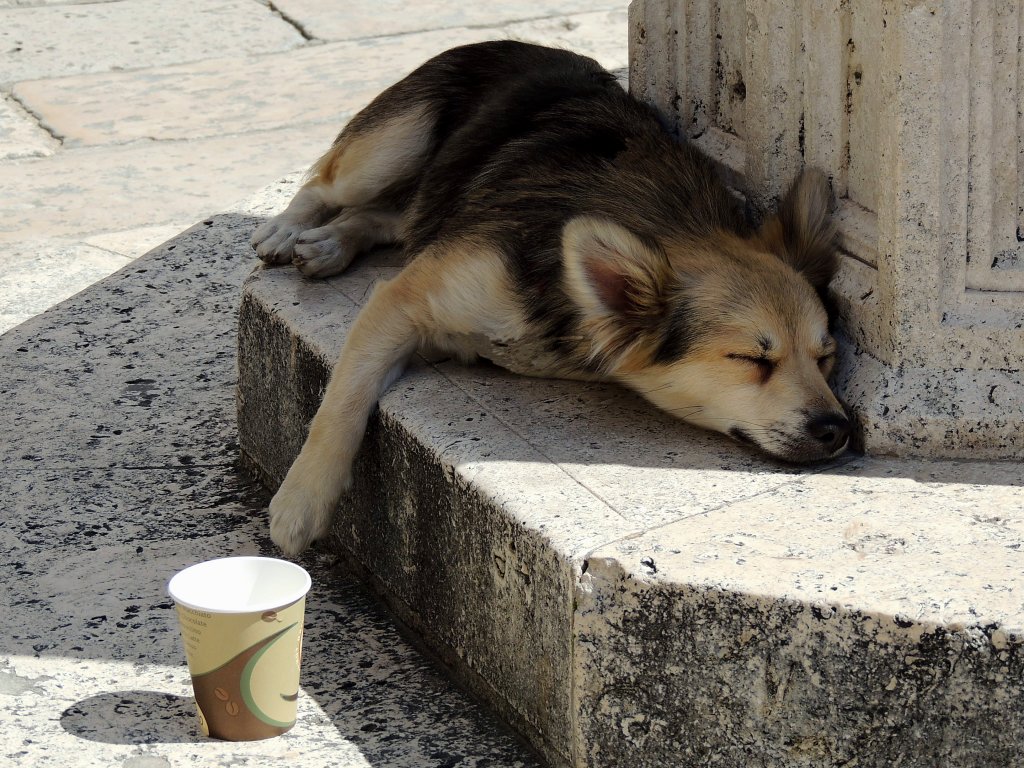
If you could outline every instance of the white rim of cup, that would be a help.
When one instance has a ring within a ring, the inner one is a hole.
[[[176,603],[193,610],[221,614],[260,612],[273,609],[278,609],[292,604],[303,598],[308,592],[311,586],[311,578],[306,570],[300,566],[289,561],[276,558],[255,556],[230,556],[201,562],[187,567],[174,575],[167,584],[168,593]],[[227,561],[255,561],[272,562],[295,575],[302,574],[302,587],[288,593],[289,597],[249,605],[242,611],[213,607],[182,598],[175,594],[175,581],[181,582],[184,574]]]

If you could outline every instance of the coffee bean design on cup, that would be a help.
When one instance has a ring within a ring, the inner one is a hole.
[[[240,653],[218,668],[192,678],[197,705],[201,711],[212,736],[229,740],[253,740],[279,735],[287,731],[293,723],[278,721],[262,709],[252,692],[252,675],[260,659],[269,648],[295,627],[294,623],[263,639]],[[294,700],[291,692],[282,691],[277,694],[284,701]]]

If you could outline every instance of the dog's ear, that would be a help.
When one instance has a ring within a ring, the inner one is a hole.
[[[665,286],[671,273],[666,257],[659,251],[628,230],[608,220],[589,216],[580,216],[569,221],[564,228],[562,240],[566,291],[583,312],[586,320],[615,319],[619,321],[639,321],[655,317],[664,310]]]
[[[767,219],[757,232],[756,237],[769,252],[773,253],[801,273],[822,296],[826,295],[828,285],[837,270],[837,233],[829,214],[831,192],[827,178],[819,171],[810,169],[804,171],[794,182],[779,204],[777,213]]]

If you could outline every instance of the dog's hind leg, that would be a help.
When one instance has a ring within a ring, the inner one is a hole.
[[[423,166],[430,151],[435,118],[427,104],[399,105],[385,92],[350,122],[327,152],[310,169],[309,178],[284,211],[259,227],[250,241],[263,261],[274,264],[293,261],[300,238],[305,240],[305,245],[322,241],[323,232],[304,237],[306,231],[324,229],[320,226],[342,208],[370,206],[396,186],[416,176]],[[302,260],[309,261],[313,249],[306,249]]]
[[[516,332],[521,316],[500,256],[469,247],[430,249],[417,257],[396,278],[378,285],[352,325],[319,409],[311,422],[306,442],[269,506],[271,539],[286,553],[293,556],[329,531],[331,518],[343,492],[350,485],[352,464],[363,437],[369,415],[383,391],[399,377],[409,357],[418,347],[435,344],[453,335],[481,332],[509,336]]]

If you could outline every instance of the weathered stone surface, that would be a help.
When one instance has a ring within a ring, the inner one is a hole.
[[[439,367],[460,390],[473,393],[473,398],[489,415],[518,434],[524,435],[534,449],[582,488],[598,497],[616,512],[619,524],[606,535],[645,529],[717,507],[725,499],[757,495],[815,470],[777,464],[741,449],[719,435],[694,428],[654,409],[644,400],[611,384],[570,384],[554,380],[524,380],[489,366],[483,369],[446,363]]]
[[[577,595],[577,684],[581,746],[594,764],[656,766],[748,765],[978,766],[1013,763],[1024,741],[1024,714],[1010,703],[1024,695],[1024,481],[1016,464],[945,464],[862,459],[838,469],[805,478],[781,488],[601,549],[591,555]]]
[[[26,7],[3,11],[0,27],[0,50],[4,50],[4,65],[0,73],[0,86],[23,80],[117,69],[132,69],[235,54],[253,54],[296,47],[306,42],[296,29],[266,8],[245,0],[224,0],[214,3],[197,0],[124,0],[124,2],[54,7]],[[224,36],[223,29],[230,29],[232,34]]]
[[[839,367],[836,384],[857,414],[864,445],[871,452],[927,456],[1024,458],[1024,223],[1021,206],[1024,135],[1018,117],[1022,110],[1020,23],[1017,4],[979,0],[940,7],[928,4],[802,4],[792,0],[747,2],[740,13],[724,4],[657,0],[635,0],[630,9],[631,87],[634,94],[657,107],[680,135],[691,139],[729,170],[731,180],[761,205],[770,202],[806,164],[823,168],[832,179],[845,254],[833,289],[851,352]]]
[[[217,322],[237,305],[235,287],[243,278],[224,271],[228,265],[237,266],[241,258],[226,248],[249,228],[249,220],[222,216],[199,225],[195,231],[106,279],[101,290],[91,290],[75,298],[66,313],[33,338],[33,344],[20,344],[8,350],[12,366],[5,373],[5,400],[11,405],[7,423],[18,433],[18,453],[4,458],[7,468],[27,470],[39,465],[96,469],[161,467],[181,468],[231,465],[236,444],[232,412],[224,410],[224,381],[210,372],[231,364],[235,328],[232,322]],[[63,418],[54,418],[52,403],[70,386],[77,392],[72,411]],[[152,367],[179,348],[188,351],[189,365]]]
[[[0,9],[11,8],[20,8],[53,5],[78,5],[117,2],[122,0],[0,0]]]
[[[541,44],[563,46],[594,57],[611,70],[626,65],[624,10],[574,15],[510,25],[452,29],[320,46],[274,55],[205,61],[187,65],[123,73],[114,72],[21,83],[14,90],[68,146],[114,143],[155,136],[165,139],[182,139],[293,127],[298,122],[329,122],[337,132],[352,115],[380,92],[431,57],[455,45],[507,37]],[[232,85],[225,86],[225,72],[232,72]]]
[[[0,754],[5,765],[88,768],[298,764],[312,768],[363,768],[380,765],[414,768],[435,765],[532,767],[538,764],[490,714],[471,701],[397,633],[393,623],[330,557],[312,554],[303,560],[315,584],[307,601],[298,724],[281,738],[245,743],[222,742],[200,737],[180,635],[165,584],[174,571],[197,561],[227,555],[272,554],[265,532],[266,495],[238,473],[235,422],[235,321],[241,284],[253,264],[245,243],[256,219],[234,212],[214,217],[76,298],[0,337],[0,389],[6,406],[0,414],[0,550]]]
[[[855,757],[864,765],[888,765],[915,753],[967,767],[1007,757],[1020,738],[1021,719],[1007,703],[1021,694],[1018,644],[1024,636],[1024,583],[1019,552],[1024,542],[1024,483],[1016,465],[848,458],[832,466],[793,470],[762,460],[717,435],[690,429],[612,386],[519,378],[493,367],[420,362],[383,397],[358,460],[355,487],[341,504],[331,546],[358,564],[368,582],[483,696],[559,765],[748,765],[817,766]],[[246,285],[240,323],[239,423],[246,463],[273,488],[300,447],[348,325],[376,279],[394,274],[402,260],[394,253],[357,261],[348,273],[325,282],[306,281],[290,268],[256,270]],[[295,187],[293,178],[257,198],[253,213],[266,215],[282,208]]]
[[[622,4],[615,4],[610,8],[589,13],[567,16],[555,16],[505,25],[500,36],[540,44],[566,48],[595,59],[607,69],[614,70],[627,66],[628,62],[626,42],[627,14]]]
[[[14,328],[32,317],[32,314],[24,314],[0,313],[0,334],[4,333]]]
[[[936,458],[979,457],[1017,457],[1021,450],[1021,409],[1024,402],[1024,379],[1019,368],[984,369],[889,366],[866,354],[850,338],[842,338],[841,364],[836,375],[836,386],[848,402],[856,404],[856,414],[868,452],[926,455]]]
[[[299,125],[293,128],[257,134],[242,142],[232,137],[211,138],[189,142],[138,142],[120,147],[87,148],[64,152],[52,158],[17,161],[0,165],[0,242],[33,239],[42,231],[53,237],[75,237],[197,218],[231,204],[265,181],[268,174],[280,174],[308,166],[329,144],[337,130],[332,125]]]
[[[41,157],[51,155],[60,144],[37,124],[35,120],[18,103],[3,95],[0,99],[0,161],[28,157]]]
[[[132,258],[136,258],[167,241],[189,228],[191,222],[182,221],[177,223],[105,233],[86,238],[85,243]]]
[[[459,668],[467,683],[521,729],[531,733],[543,749],[563,763],[569,748],[571,591],[580,562],[569,547],[563,554],[548,547],[547,536],[563,539],[584,520],[594,524],[575,547],[596,546],[600,532],[616,522],[616,514],[591,494],[578,495],[576,484],[459,390],[435,370],[420,368],[404,379],[384,400],[369,432],[360,462],[357,483],[335,524],[342,551],[364,569],[401,617],[424,635],[444,658]],[[238,409],[245,456],[271,486],[278,484],[303,441],[305,427],[316,408],[334,356],[357,306],[334,286],[296,281],[294,272],[259,272],[243,299],[239,341],[242,379]],[[553,496],[564,501],[563,520],[553,520],[552,531],[542,530],[543,500]],[[496,468],[479,451],[483,446],[508,460]],[[310,345],[295,346],[296,338],[310,338]],[[299,329],[318,329],[314,334],[296,333]]]
[[[410,13],[408,3],[403,0],[354,0],[341,4],[327,0],[281,0],[274,4],[287,18],[300,25],[307,33],[317,38],[332,41],[400,34],[424,30],[472,26],[485,26],[522,20],[565,15],[605,9],[625,10],[626,3],[607,0],[503,0],[486,3],[454,3],[447,0],[421,0],[415,4],[415,13]]]

